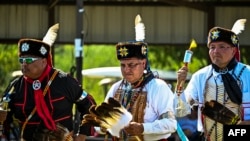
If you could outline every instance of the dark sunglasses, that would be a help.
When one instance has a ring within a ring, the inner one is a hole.
[[[22,65],[25,61],[26,64],[30,64],[39,59],[40,58],[31,58],[33,57],[24,58],[20,57],[22,58],[19,58],[19,61]]]

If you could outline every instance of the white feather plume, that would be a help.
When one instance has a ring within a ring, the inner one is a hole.
[[[245,24],[247,20],[245,19],[238,19],[234,24],[231,30],[237,35],[239,35],[245,28]]]
[[[59,23],[56,24],[50,27],[43,39],[43,43],[44,42],[50,45],[51,46],[52,46],[56,39],[58,30],[59,30]]]
[[[140,15],[137,15],[135,19],[135,29],[136,41],[144,41],[145,37],[145,27],[144,23],[143,23],[141,18]]]

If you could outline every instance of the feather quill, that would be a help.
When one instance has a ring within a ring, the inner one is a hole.
[[[239,35],[245,28],[245,24],[247,20],[245,19],[238,19],[234,24],[231,30],[237,35]]]
[[[140,15],[137,15],[135,19],[135,27],[136,41],[144,41],[145,37],[145,27],[144,23],[143,23]]]
[[[52,46],[56,39],[58,30],[59,30],[59,23],[56,24],[50,27],[43,39],[43,43],[44,42],[50,45],[51,46]]]

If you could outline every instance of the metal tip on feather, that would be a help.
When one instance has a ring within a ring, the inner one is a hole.
[[[245,24],[247,20],[248,19],[240,19],[236,21],[233,26],[231,30],[237,35],[241,33],[245,28]]]
[[[44,42],[50,45],[51,46],[52,46],[56,39],[58,30],[59,30],[59,23],[56,24],[50,27],[43,39],[43,43]]]
[[[135,19],[135,27],[136,41],[144,41],[145,37],[145,27],[143,21],[142,23],[142,19],[140,15],[137,15]]]

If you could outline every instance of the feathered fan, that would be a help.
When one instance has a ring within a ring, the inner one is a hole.
[[[203,114],[211,119],[216,121],[225,125],[235,125],[240,120],[239,116],[238,116],[226,107],[223,105],[214,100],[213,100],[205,102],[205,106],[206,107],[202,108],[202,114]]]
[[[94,105],[89,109],[90,114],[87,114],[83,116],[82,124],[89,124],[107,129],[107,131],[114,136],[119,137],[119,133],[122,128],[123,128],[130,123],[129,122],[132,120],[132,115],[117,101],[113,98],[109,98],[107,102],[100,103],[102,104],[98,106]]]

